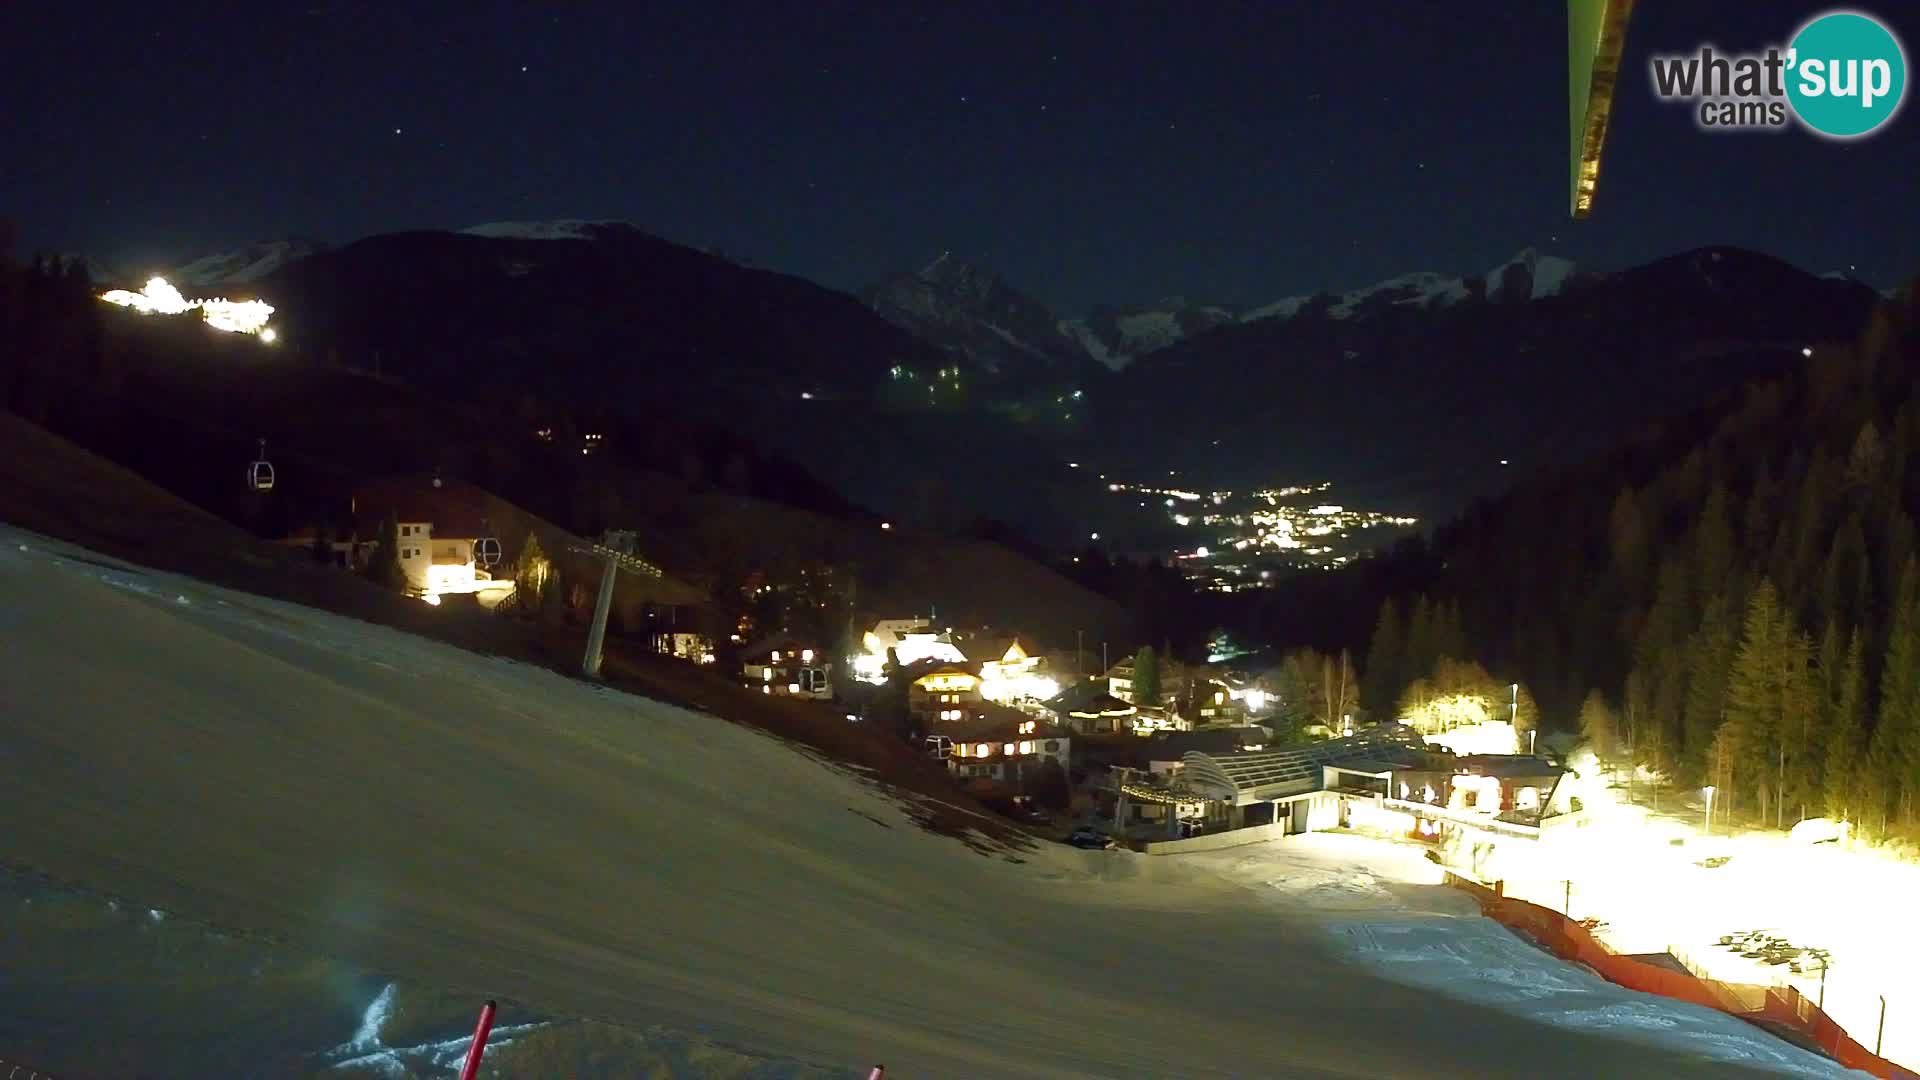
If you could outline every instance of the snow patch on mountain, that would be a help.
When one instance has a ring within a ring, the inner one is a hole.
[[[1379,283],[1328,296],[1324,314],[1333,319],[1349,319],[1371,308],[1400,307],[1423,309],[1445,308],[1471,298],[1477,291],[1469,278],[1428,272],[1416,272],[1393,277]],[[1528,247],[1483,276],[1485,298],[1492,300],[1535,300],[1560,293],[1575,272],[1575,263],[1563,258],[1542,255]],[[1248,311],[1240,321],[1295,317],[1315,303],[1315,295],[1288,297]],[[1516,295],[1509,292],[1509,281],[1519,291]]]
[[[1333,296],[1325,311],[1328,318],[1349,319],[1368,305],[1385,305],[1423,309],[1447,306],[1467,298],[1469,290],[1463,279],[1429,272],[1416,272],[1397,276],[1376,284]],[[1289,318],[1298,314],[1316,299],[1312,296],[1289,297],[1249,312],[1243,321],[1255,321],[1266,318]]]
[[[1081,346],[1096,361],[1108,367],[1116,370],[1132,359],[1131,355],[1116,358],[1106,344],[1093,331],[1085,320],[1064,320],[1059,323],[1060,331]]]
[[[1143,351],[1151,351],[1179,341],[1183,336],[1178,320],[1171,311],[1151,311],[1121,317],[1118,321],[1119,330],[1128,341],[1139,343]]]
[[[1109,368],[1118,370],[1142,355],[1170,346],[1216,326],[1239,321],[1235,312],[1217,305],[1196,304],[1183,297],[1169,297],[1155,304],[1117,308],[1099,307],[1084,319],[1065,320],[1059,323],[1060,332],[1083,347],[1093,359]]]
[[[1510,268],[1517,266],[1526,270],[1531,289],[1525,299],[1534,300],[1557,294],[1562,291],[1576,269],[1572,261],[1564,258],[1540,255],[1534,248],[1526,248],[1513,258],[1489,271],[1486,276],[1488,298],[1493,299],[1508,299],[1502,287]]]
[[[167,276],[175,285],[190,285],[202,288],[255,282],[298,260],[326,250],[326,245],[315,241],[296,239],[284,239],[257,243],[237,250],[207,255],[173,269]]]

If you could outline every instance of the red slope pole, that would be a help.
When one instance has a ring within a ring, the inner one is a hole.
[[[871,1071],[867,1080],[883,1080],[885,1071],[884,1065],[876,1065]]]
[[[497,1007],[495,1001],[489,999],[481,1010],[477,1026],[465,1061],[459,1074],[459,1080],[475,1080],[494,1019]]]

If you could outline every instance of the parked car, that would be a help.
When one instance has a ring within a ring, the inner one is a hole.
[[[1789,839],[1793,843],[1810,845],[1824,843],[1837,843],[1846,837],[1848,825],[1825,818],[1811,818],[1800,821],[1790,830]]]
[[[1074,847],[1086,849],[1108,849],[1114,846],[1112,839],[1104,833],[1091,827],[1082,827],[1074,830],[1067,838],[1066,842]]]

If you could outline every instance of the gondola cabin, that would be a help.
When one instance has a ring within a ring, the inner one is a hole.
[[[250,489],[259,492],[271,491],[274,486],[275,476],[272,464],[267,460],[264,447],[265,443],[263,438],[259,443],[259,453],[257,459],[249,464],[247,472],[247,482]]]

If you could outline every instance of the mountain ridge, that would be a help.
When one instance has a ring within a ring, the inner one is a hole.
[[[1425,271],[1406,273],[1342,292],[1293,295],[1253,307],[1199,302],[1177,295],[1146,304],[1100,304],[1080,318],[1056,318],[1043,302],[1011,285],[997,272],[957,260],[947,251],[917,272],[891,274],[860,291],[860,298],[884,318],[980,369],[997,372],[1025,358],[1082,366],[1088,361],[1110,371],[1119,371],[1142,357],[1224,326],[1311,313],[1338,319],[1364,317],[1384,307],[1439,308],[1470,301],[1525,302],[1557,294],[1581,278],[1573,261],[1525,248],[1487,273],[1451,275]]]

